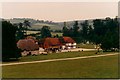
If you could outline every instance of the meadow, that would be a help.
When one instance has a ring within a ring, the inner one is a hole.
[[[51,32],[52,36],[53,37],[57,35],[57,33],[59,37],[63,36],[63,33],[57,32]]]
[[[7,63],[21,62],[32,61],[44,60],[53,59],[67,58],[78,57],[87,56],[100,55],[102,54],[100,53],[101,54],[96,54],[95,55],[96,51],[79,51],[81,52],[77,51],[73,51],[75,52],[68,52],[54,53],[50,53],[46,55],[41,54],[41,55],[34,56],[30,56],[20,57],[18,61],[2,62],[4,63],[2,64]],[[101,53],[104,54],[109,54],[114,52],[103,52],[105,53]]]
[[[80,59],[74,60],[63,61],[47,62],[43,63],[27,64],[18,65],[4,66],[2,68],[2,77],[5,78],[118,78],[118,55],[113,55],[115,56],[108,56],[93,58]],[[22,57],[20,61],[25,61],[42,60],[51,59],[62,58],[75,57],[82,56],[86,56],[97,55],[93,53],[95,52],[93,51],[89,51],[91,52],[73,52],[59,53],[44,55],[34,56]],[[103,53],[105,54],[109,54],[108,51],[107,53]],[[97,54],[100,55],[102,54]]]
[[[27,31],[28,36],[29,34],[33,34],[40,33],[40,31]]]
[[[33,25],[32,24],[31,28],[36,29],[40,29],[44,26],[49,26],[50,28],[50,30],[62,30],[62,27],[59,26],[54,24],[40,23],[37,23]]]
[[[94,45],[92,44],[85,44],[79,43],[81,44],[77,44],[77,47],[89,49],[95,49]]]

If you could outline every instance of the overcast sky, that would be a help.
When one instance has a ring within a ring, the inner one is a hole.
[[[43,2],[45,3],[41,2],[20,2],[14,3],[16,2],[9,2],[11,3],[5,2],[7,3],[2,3],[2,18],[29,18],[46,20],[57,21],[55,22],[66,21],[76,20],[89,19],[101,18],[110,17],[114,17],[118,15],[118,3],[116,2],[70,2],[72,3],[68,2]]]

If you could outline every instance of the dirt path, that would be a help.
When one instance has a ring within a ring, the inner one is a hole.
[[[10,63],[4,64],[0,64],[0,66],[5,66],[16,65],[25,64],[36,63],[49,62],[53,61],[57,61],[70,60],[80,59],[91,58],[100,57],[107,56],[118,55],[118,53],[113,53],[111,54],[104,54],[100,55],[88,56],[78,57],[70,58],[66,58],[56,59],[44,60],[36,61],[24,62]]]

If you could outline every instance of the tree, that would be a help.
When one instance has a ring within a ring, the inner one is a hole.
[[[101,20],[99,19],[93,20],[94,30],[94,37],[93,42],[95,42],[97,44],[101,44],[101,48],[106,51],[109,50],[111,50],[113,48],[117,48],[118,50],[119,46],[119,24],[116,18],[115,19],[107,18],[105,20]]]
[[[24,20],[24,22],[22,24],[21,21],[18,25],[14,25],[17,27],[16,35],[16,39],[19,40],[25,38],[25,34],[26,36],[27,34],[28,27],[31,27],[30,22],[28,20]]]
[[[88,27],[88,34],[86,35],[88,35],[87,39],[91,42],[92,42],[94,37],[93,38],[94,34],[94,30],[90,24]]]
[[[120,37],[119,32],[120,22],[119,24],[117,16],[114,20],[114,28],[115,26],[114,35],[114,43],[113,41],[114,45],[114,49],[115,48],[119,49],[119,39],[120,39],[119,35]]]
[[[78,21],[75,21],[74,25],[73,26],[73,33],[74,37],[78,37],[79,35],[79,30]]]
[[[106,23],[107,31],[104,37],[103,38],[101,48],[104,50],[112,50],[110,49],[115,48],[119,49],[119,24],[116,18],[114,19],[106,18]]]
[[[81,24],[82,27],[81,34],[83,36],[84,40],[87,40],[88,36],[88,29],[89,27],[88,20],[86,20],[82,23]],[[90,28],[91,28],[91,27],[90,26]]]
[[[103,24],[106,22],[100,19],[96,19],[94,20],[93,21],[94,33],[93,38],[93,42],[95,42],[97,44],[101,44],[101,43],[103,39],[103,37],[106,33],[107,27],[105,25],[107,24]]]
[[[50,27],[48,26],[43,26],[41,30],[41,36],[42,38],[51,37]]]
[[[20,56],[20,51],[17,47],[16,42],[15,32],[16,34],[16,27],[11,24],[11,23],[6,21],[2,21],[2,59],[5,60],[10,60],[12,58],[16,58],[16,59],[20,57],[21,55]]]
[[[26,34],[27,36],[27,31],[28,27],[31,27],[30,22],[28,20],[24,20],[23,25],[24,23],[24,29],[26,30]]]
[[[17,41],[24,38],[25,36],[24,35],[25,31],[24,30],[23,23],[18,23],[20,24],[16,25],[17,29],[16,33],[16,37]]]
[[[63,36],[68,36],[68,29],[66,25],[66,22],[64,22],[63,31]]]

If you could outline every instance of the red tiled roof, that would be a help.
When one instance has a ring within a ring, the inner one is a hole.
[[[46,38],[40,41],[41,44],[42,42],[42,47],[47,48],[49,48],[51,46],[59,46],[63,44],[58,40],[60,39],[57,38]]]
[[[64,42],[67,43],[75,43],[75,41],[70,37],[63,37]]]
[[[63,37],[62,40],[63,38],[63,42],[58,38],[45,38],[39,41],[39,46],[45,48],[49,48],[55,46],[59,46],[59,47],[65,43],[75,43],[75,42],[72,38],[68,37]]]
[[[48,42],[49,45],[60,45],[61,44],[58,38],[46,38],[46,40],[44,41]]]

